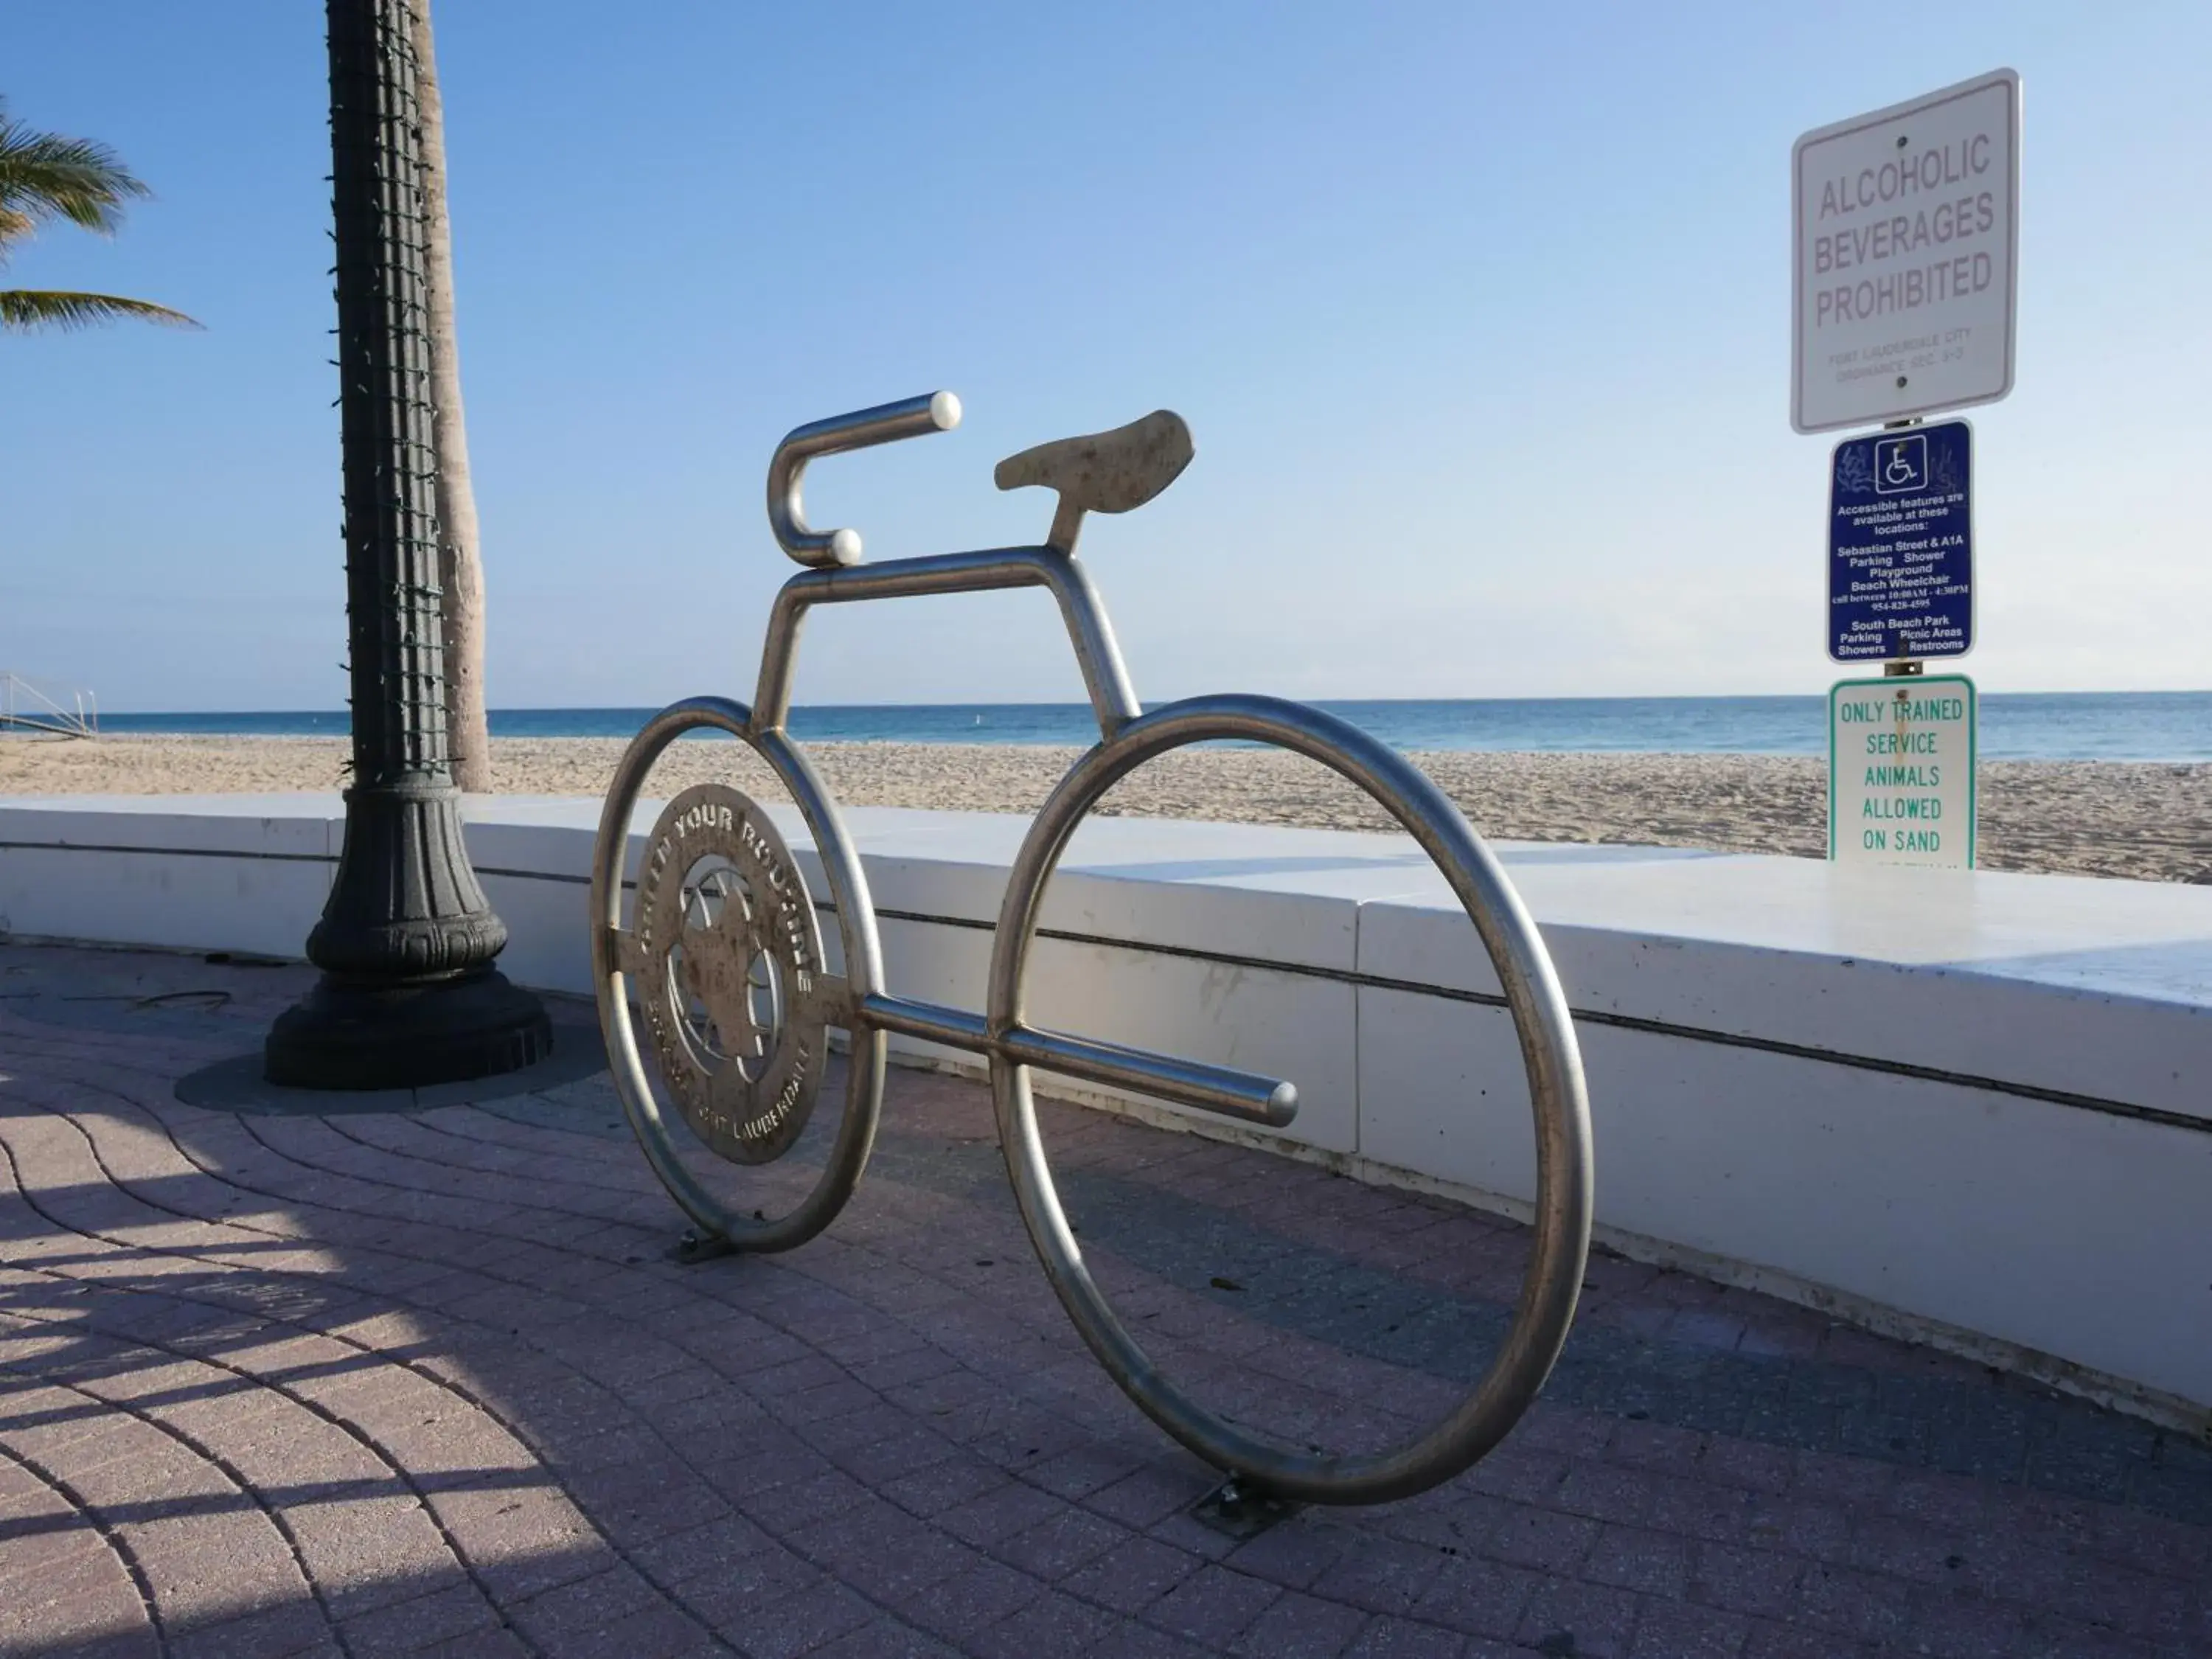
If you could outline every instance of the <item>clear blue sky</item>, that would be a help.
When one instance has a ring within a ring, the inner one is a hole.
[[[1966,666],[1995,690],[2212,685],[2212,341],[2203,297],[2212,272],[2212,6],[1948,4],[1907,12],[1801,6],[597,4],[439,0],[468,407],[490,591],[494,705],[650,704],[701,690],[749,695],[767,604],[790,568],[766,532],[761,479],[775,439],[803,419],[942,386],[967,404],[959,432],[815,468],[811,515],[860,528],[878,556],[1037,539],[1049,499],[992,490],[991,466],[1017,447],[1174,406],[1195,430],[1198,461],[1156,504],[1087,529],[1085,547],[1147,700],[1218,688],[1376,697],[1817,690],[1833,675],[1821,647],[1826,440],[1789,430],[1789,149],[1798,132],[2006,64],[2025,79],[2019,390],[1978,412],[1982,645]],[[336,707],[343,638],[321,8],[302,0],[0,9],[0,91],[26,121],[110,142],[157,191],[115,242],[52,232],[0,281],[137,294],[192,312],[207,331],[0,339],[0,665],[96,691],[109,709]],[[811,702],[1080,698],[1048,600],[1035,593],[867,606],[810,623],[799,696]]]

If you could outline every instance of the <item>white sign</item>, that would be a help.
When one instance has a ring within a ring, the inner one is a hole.
[[[1974,864],[1976,833],[1976,693],[1966,676],[1902,676],[1839,682],[1831,692],[1830,858],[1838,863],[1965,869]]]
[[[2002,398],[2014,384],[2020,109],[2019,76],[2003,69],[1939,93],[1803,135],[1793,148],[1794,285],[1793,427],[1804,433],[1879,423]]]

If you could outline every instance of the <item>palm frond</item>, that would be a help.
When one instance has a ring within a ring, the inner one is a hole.
[[[125,202],[150,194],[107,145],[37,131],[9,117],[0,101],[0,213],[8,216],[0,226],[15,225],[0,234],[18,234],[39,222],[59,219],[106,234],[118,228]]]
[[[72,331],[122,319],[133,319],[166,325],[198,329],[203,325],[187,315],[155,303],[110,295],[60,291],[0,290],[0,331],[50,329]]]

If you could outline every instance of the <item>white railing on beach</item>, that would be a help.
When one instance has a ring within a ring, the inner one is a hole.
[[[73,707],[65,707],[13,672],[0,671],[0,734],[23,733],[72,738],[91,738],[98,736],[97,700],[88,691],[68,692]]]

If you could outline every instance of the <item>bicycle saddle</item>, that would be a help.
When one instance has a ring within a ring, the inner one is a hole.
[[[1072,552],[1082,515],[1089,510],[1117,514],[1141,506],[1164,491],[1188,465],[1195,453],[1189,429],[1180,415],[1161,409],[1118,429],[1040,444],[1000,462],[994,478],[1001,491],[1034,485],[1055,489],[1060,499],[1047,544],[1062,552]]]

